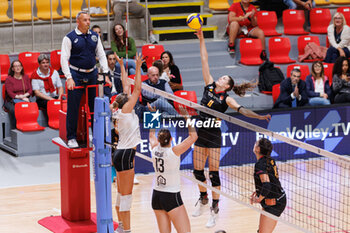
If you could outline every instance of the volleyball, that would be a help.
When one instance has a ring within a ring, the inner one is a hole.
[[[203,19],[200,14],[196,13],[192,13],[194,14],[190,14],[187,18],[186,22],[189,28],[190,27],[191,29],[198,30],[202,27],[203,23]]]

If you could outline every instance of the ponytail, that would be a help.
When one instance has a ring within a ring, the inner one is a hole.
[[[229,83],[229,89],[228,87],[227,91],[231,90],[235,92],[235,94],[236,94],[241,97],[245,95],[246,91],[248,91],[252,90],[258,85],[258,81],[253,82],[249,82],[243,83],[239,85],[235,85],[233,78],[231,76],[227,76],[229,77],[228,85]]]

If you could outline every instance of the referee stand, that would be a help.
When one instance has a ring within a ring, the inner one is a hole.
[[[111,141],[110,130],[110,116],[109,101],[107,97],[103,97],[103,90],[104,76],[100,75],[99,76],[97,85],[87,85],[75,87],[75,89],[83,88],[85,92],[81,99],[79,109],[79,113],[77,133],[77,139],[81,147],[72,149],[67,146],[66,128],[67,100],[62,101],[60,113],[60,119],[59,137],[51,139],[53,143],[59,146],[60,154],[61,200],[61,216],[52,216],[41,219],[37,222],[54,233],[73,232],[88,232],[111,233],[118,227],[117,223],[113,222],[112,211],[111,188],[111,151],[109,147]],[[95,99],[93,133],[93,147],[90,146],[89,131],[89,120],[91,113],[88,106],[88,88],[95,88],[98,87],[99,93]],[[96,206],[97,214],[91,213],[90,186],[90,165],[89,154],[94,149],[94,173],[96,196]]]

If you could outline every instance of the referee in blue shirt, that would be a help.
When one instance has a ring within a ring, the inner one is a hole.
[[[61,52],[61,64],[62,70],[67,80],[68,96],[67,118],[66,122],[68,146],[70,148],[77,148],[79,146],[76,140],[76,135],[80,100],[85,90],[82,89],[74,89],[75,86],[82,86],[83,84],[90,85],[96,84],[97,80],[96,56],[98,57],[103,73],[108,73],[108,69],[106,57],[100,38],[97,33],[89,30],[90,24],[90,17],[88,13],[83,11],[78,13],[76,19],[77,27],[63,38]],[[94,99],[96,95],[96,88],[89,88],[89,94],[88,92],[90,112],[94,112]],[[105,81],[109,82],[111,81],[107,80]]]

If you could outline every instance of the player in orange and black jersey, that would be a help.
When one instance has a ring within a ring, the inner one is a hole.
[[[279,179],[278,170],[275,161],[271,158],[272,146],[271,142],[267,138],[262,138],[255,143],[253,151],[255,154],[258,161],[256,162],[254,172],[254,179],[256,191],[251,195],[251,204],[256,203],[260,203],[263,209],[267,212],[279,217],[285,209],[286,203],[286,195],[280,183]],[[273,231],[277,223],[277,221],[271,218],[261,214],[259,228],[258,232],[269,233]]]
[[[200,51],[203,77],[205,84],[203,96],[200,104],[209,108],[223,113],[229,107],[248,117],[264,120],[268,120],[272,117],[269,115],[259,115],[252,111],[238,104],[233,98],[229,97],[227,92],[233,90],[238,96],[244,96],[246,91],[255,88],[256,83],[244,83],[240,85],[235,85],[233,79],[227,75],[222,76],[215,82],[210,73],[208,61],[208,55],[202,31],[198,30],[196,34],[200,42]],[[220,183],[219,173],[221,138],[221,132],[220,128],[211,127],[207,128],[198,128],[198,139],[195,144],[193,155],[194,175],[197,180],[206,183],[206,179],[204,173],[204,168],[207,158],[209,165],[209,176],[213,187],[220,189],[221,181]],[[200,195],[199,201],[197,203],[195,212],[191,215],[195,217],[201,215],[205,209],[208,203],[207,192],[206,188],[199,185]],[[206,226],[211,227],[215,226],[219,211],[218,204],[220,194],[213,192],[213,199],[210,218]],[[214,117],[202,112],[200,115],[201,120]]]

